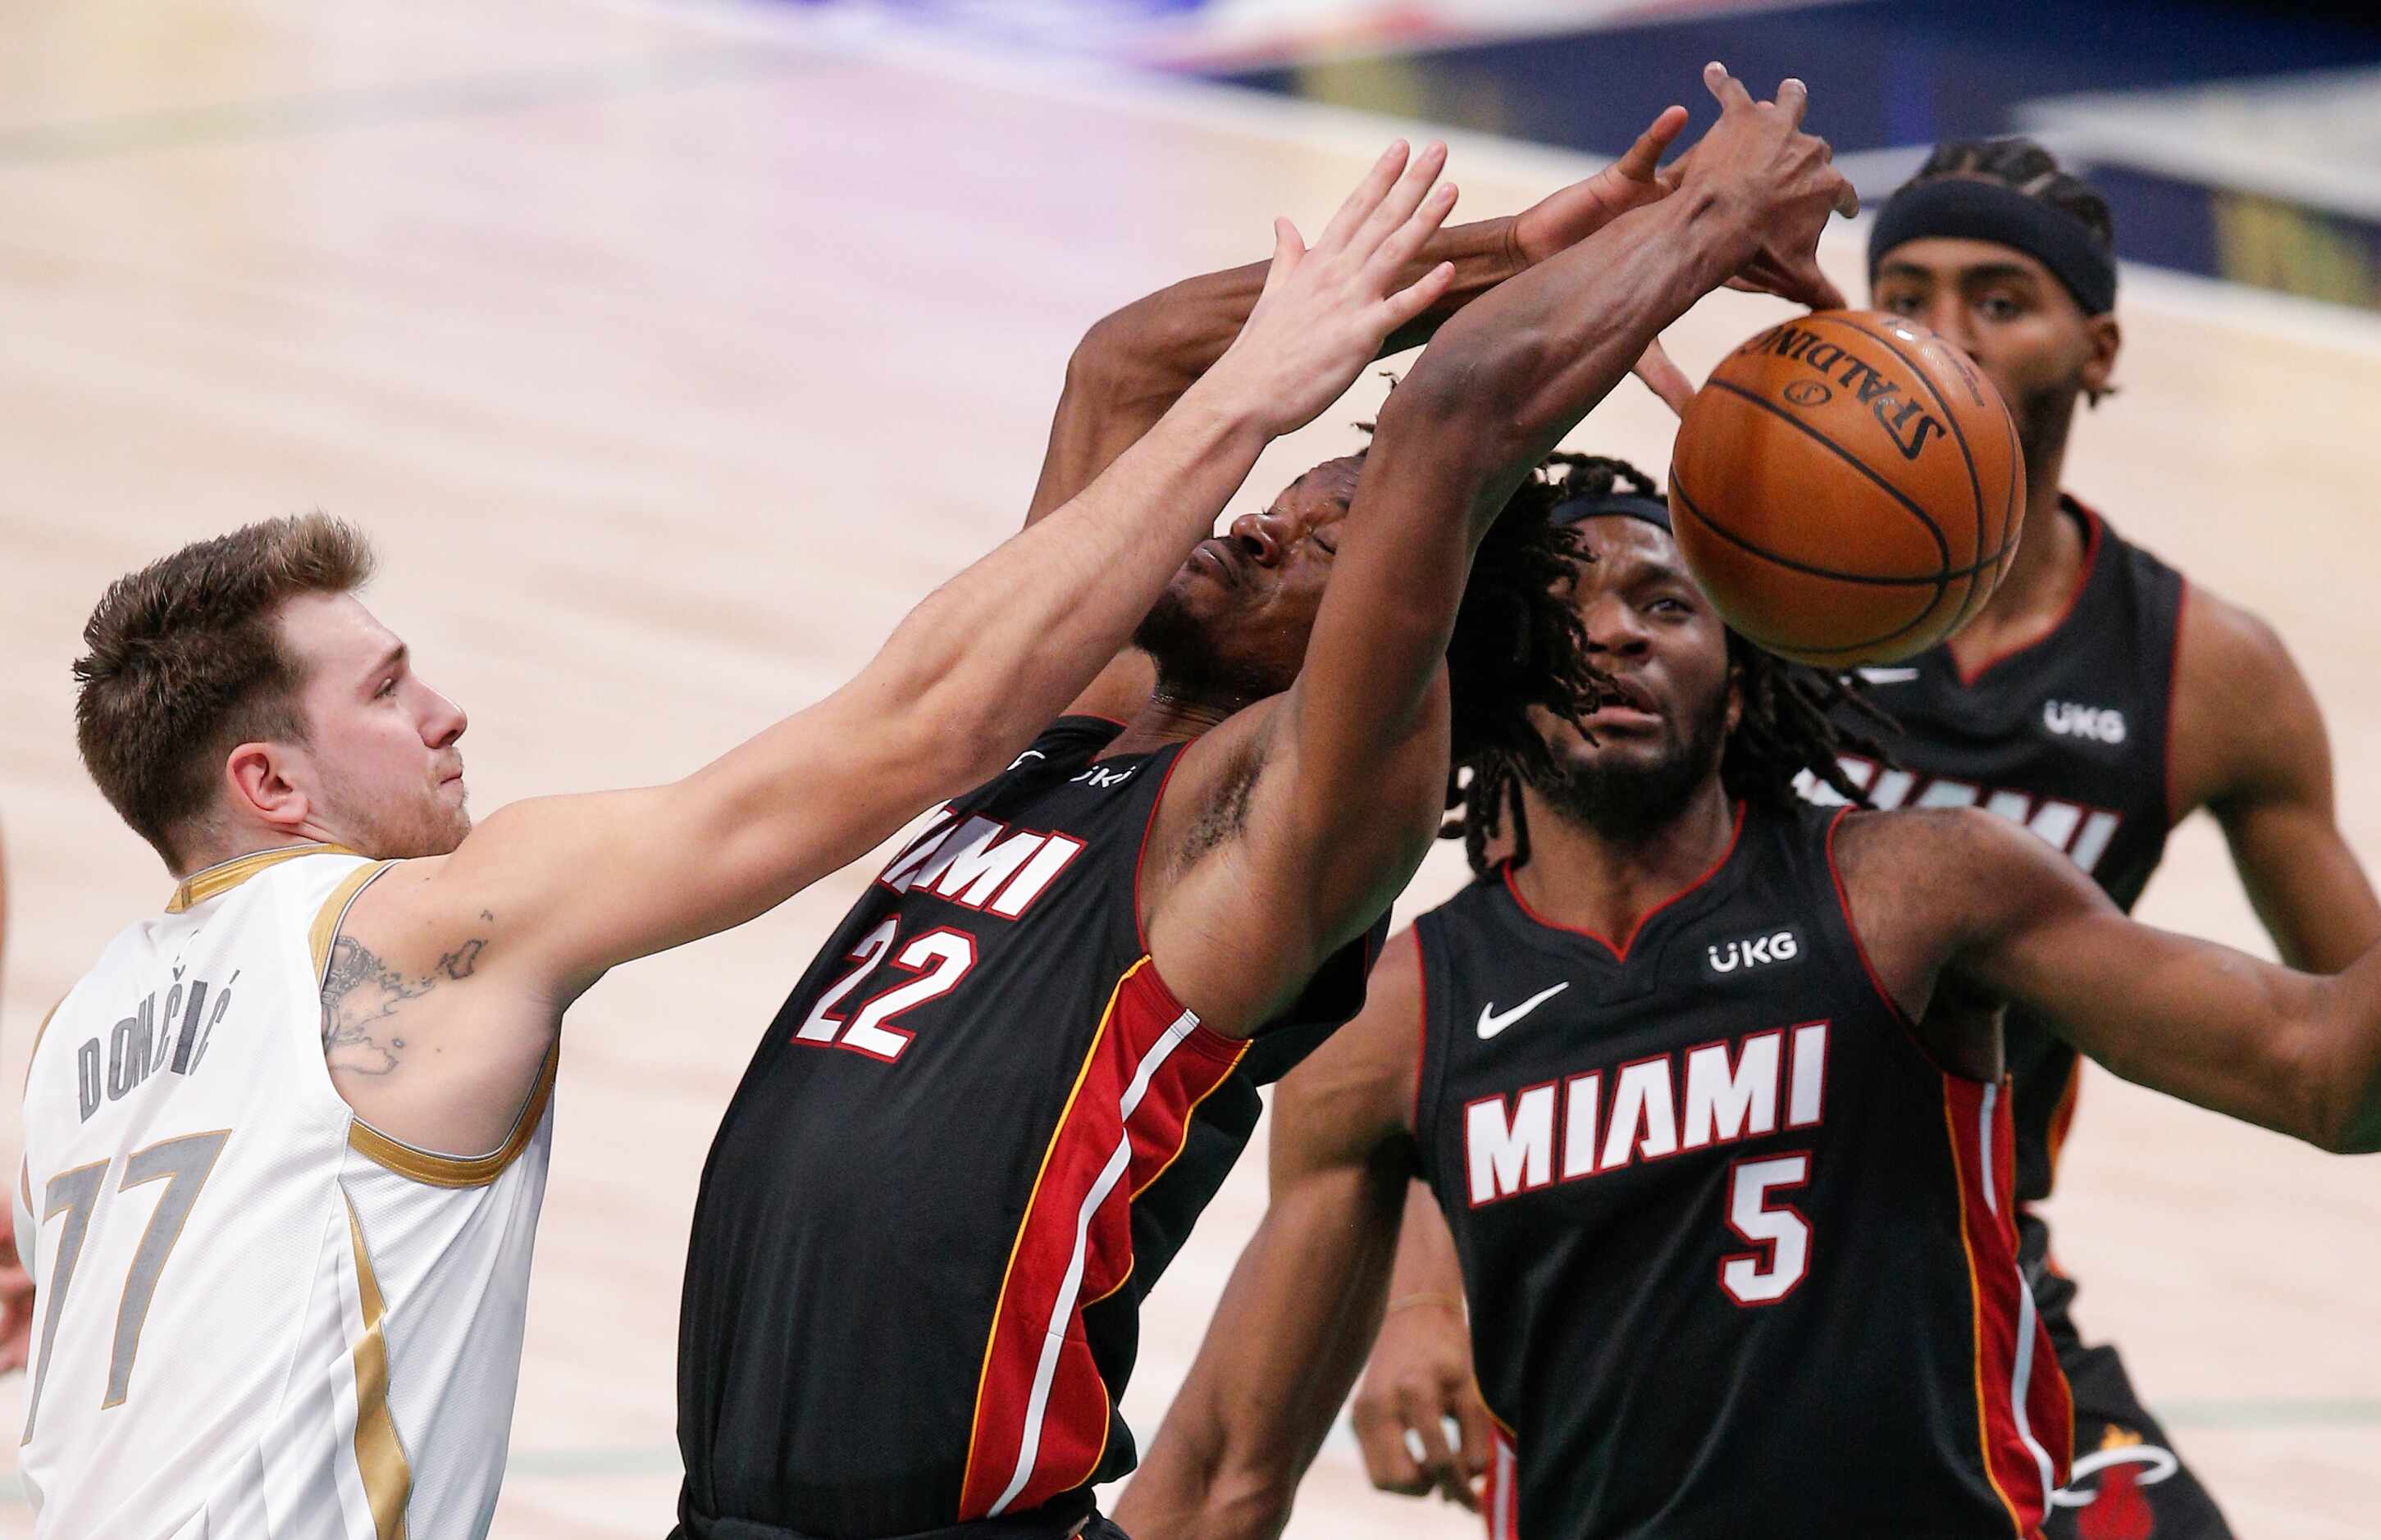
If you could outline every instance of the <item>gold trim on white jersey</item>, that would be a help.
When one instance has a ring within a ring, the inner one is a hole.
[[[358,1407],[353,1446],[378,1540],[406,1540],[406,1511],[412,1487],[411,1470],[387,1404],[388,1375],[386,1348],[383,1331],[384,1301],[352,1200],[348,1199],[347,1210],[364,1330],[352,1350]]]
[[[287,861],[318,854],[357,855],[360,853],[329,842],[309,842],[301,844],[251,852],[212,865],[189,875],[177,886],[165,907],[168,913],[179,913],[240,885],[260,872]]]
[[[478,1157],[458,1157],[424,1151],[383,1133],[358,1118],[351,1125],[348,1141],[352,1149],[391,1171],[426,1184],[445,1188],[476,1187],[492,1183],[526,1150],[543,1119],[554,1088],[558,1062],[558,1044],[550,1045],[537,1081],[503,1145]]]

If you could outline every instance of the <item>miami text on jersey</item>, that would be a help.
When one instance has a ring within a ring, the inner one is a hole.
[[[1750,1033],[1732,1045],[1724,1041],[1690,1047],[1683,1055],[1665,1054],[1471,1101],[1463,1110],[1469,1204],[1474,1208],[1562,1181],[1579,1179],[1693,1150],[1728,1145],[1786,1129],[1814,1127],[1822,1118],[1829,1023],[1817,1021]]]

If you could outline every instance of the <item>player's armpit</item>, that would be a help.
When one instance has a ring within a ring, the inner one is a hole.
[[[2263,620],[2194,585],[2183,611],[2170,733],[2170,804],[2177,817],[2204,804],[2222,825],[2245,888],[2285,962],[2320,973],[2338,971],[2381,939],[2381,901],[2338,826],[2330,743],[2319,705],[2279,637]]]
[[[2219,945],[2159,930],[2127,918],[2070,862],[2025,832],[1988,813],[1966,811],[1930,817],[1935,848],[1907,852],[1960,874],[1970,895],[1947,966],[1995,996],[2029,1005],[2073,1045],[2124,1078],[2203,1106],[2340,1152],[2381,1146],[2381,954],[2370,954],[2343,974],[2329,979],[2297,972]]]
[[[1364,1010],[1282,1082],[1276,1098],[1271,1143],[1272,1201],[1264,1220],[1238,1263],[1197,1359],[1116,1511],[1117,1522],[1138,1540],[1231,1540],[1278,1534],[1299,1480],[1325,1439],[1378,1327],[1410,1163],[1402,1131],[1414,1084],[1415,1013],[1419,1010],[1418,954],[1410,932],[1386,947]]]

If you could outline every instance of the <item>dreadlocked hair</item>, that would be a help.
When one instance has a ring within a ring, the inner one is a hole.
[[[1528,705],[1545,703],[1574,722],[1595,709],[1610,678],[1593,662],[1572,598],[1579,563],[1593,559],[1570,527],[1553,525],[1549,515],[1562,502],[1627,494],[1659,498],[1657,484],[1640,469],[1617,458],[1561,453],[1549,458],[1499,515],[1498,531],[1509,522],[1545,532],[1527,549],[1552,554],[1558,567],[1532,566],[1533,594],[1553,598],[1559,618],[1529,612],[1543,651],[1506,652],[1501,668],[1484,624],[1473,640],[1484,647],[1471,678],[1457,660],[1481,583],[1477,566],[1448,656],[1455,684],[1456,749],[1441,838],[1460,838],[1475,875],[1490,874],[1489,844],[1509,829],[1507,859],[1517,867],[1530,860],[1531,843],[1521,785],[1543,783],[1557,770],[1553,754],[1528,715]],[[1865,806],[1866,798],[1838,763],[1846,752],[1891,760],[1868,729],[1891,732],[1894,723],[1844,677],[1778,658],[1728,629],[1726,648],[1743,708],[1723,748],[1719,775],[1729,797],[1773,809],[1793,804],[1799,775],[1807,771],[1850,803]],[[1559,659],[1560,691],[1541,685],[1529,665],[1533,658]],[[1482,692],[1467,702],[1466,682]],[[1465,732],[1467,706],[1476,724]]]
[[[2113,219],[2106,200],[2083,180],[2063,169],[2053,153],[2030,138],[2008,138],[1948,141],[1936,147],[1911,181],[1923,182],[1949,177],[1973,177],[1995,181],[2080,219],[2104,250],[2113,250]]]
[[[1557,456],[1541,464],[1512,495],[1478,548],[1448,648],[1453,755],[1447,806],[1462,810],[1470,795],[1493,811],[1516,776],[1546,776],[1555,771],[1554,758],[1530,712],[1540,706],[1576,723],[1602,705],[1612,679],[1594,663],[1572,595],[1580,565],[1593,560],[1573,529],[1550,519],[1557,505],[1586,493],[1581,466],[1618,466],[1576,456]],[[1494,813],[1476,831],[1462,815],[1442,825],[1441,837],[1463,837],[1476,870],[1496,825]]]

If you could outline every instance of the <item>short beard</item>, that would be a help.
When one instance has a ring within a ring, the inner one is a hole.
[[[1621,764],[1560,759],[1553,774],[1533,784],[1558,816],[1612,843],[1631,846],[1655,837],[1681,816],[1707,778],[1717,774],[1725,746],[1728,696],[1719,690],[1691,725],[1686,739],[1651,764]]]
[[[336,776],[328,787],[330,810],[342,843],[374,860],[406,860],[451,854],[471,831],[467,801],[449,808],[435,795],[401,804],[358,795],[349,785]]]
[[[2011,405],[2030,485],[2043,477],[2064,449],[2070,434],[2082,388],[2080,382],[2071,381],[2029,393]]]
[[[1132,645],[1150,655],[1156,667],[1156,692],[1178,700],[1221,703],[1250,703],[1283,691],[1290,681],[1274,679],[1261,666],[1221,657],[1210,636],[1207,623],[1190,613],[1172,589],[1165,591],[1133,633]]]

